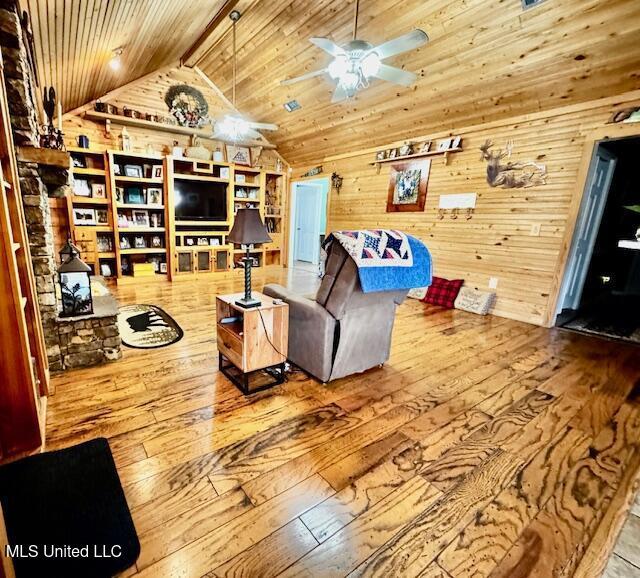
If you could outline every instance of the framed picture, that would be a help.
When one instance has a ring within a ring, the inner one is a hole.
[[[443,151],[447,150],[451,148],[452,139],[450,138],[445,138],[447,139],[442,139],[438,141],[437,142],[437,150],[439,151]]]
[[[113,251],[113,243],[111,237],[105,236],[100,236],[100,234],[97,238],[97,246],[98,252],[109,252]]]
[[[384,160],[386,157],[386,151],[382,150],[384,151],[378,151],[376,154],[376,159],[377,161]]]
[[[399,156],[407,156],[413,154],[413,145],[409,143],[402,145],[399,149]]]
[[[241,183],[245,183],[246,181],[246,175],[242,174],[237,174],[235,178],[236,182]]]
[[[202,238],[198,238],[197,243],[198,246],[207,246],[209,245],[208,238],[204,237],[200,237]]]
[[[120,249],[130,249],[131,247],[130,241],[128,237],[124,236],[120,238]]]
[[[115,175],[122,175],[122,170],[120,165],[118,164],[114,164],[113,169]]]
[[[124,190],[124,200],[125,204],[145,204],[145,197],[144,193],[142,189],[138,187],[131,187]]]
[[[161,217],[159,213],[155,212],[150,215],[150,217],[151,227],[156,228],[162,227],[161,222]]]
[[[142,178],[143,176],[143,167],[138,165],[124,165],[124,172],[125,176],[131,177]]]
[[[144,166],[143,164],[143,169],[145,178],[149,178],[153,177],[153,165],[149,164],[145,164]]]
[[[431,147],[431,141],[425,141],[421,146],[419,151],[420,153],[424,153],[429,152],[429,151]]]
[[[151,247],[154,248],[161,248],[162,246],[162,239],[159,235],[155,235],[151,237]]]
[[[106,209],[97,209],[96,212],[96,223],[99,225],[107,225],[109,224],[108,217],[108,213]]]
[[[193,246],[194,244],[194,239],[192,238],[187,238],[186,241],[186,245],[189,246]]]
[[[142,236],[138,236],[134,237],[134,247],[137,248],[147,248],[146,241],[144,237]]]
[[[149,213],[145,210],[133,210],[132,212],[133,222],[135,227],[150,227]]]
[[[430,159],[417,161],[396,163],[391,166],[388,190],[387,212],[422,212],[424,208],[427,192],[427,186],[431,163]]]
[[[220,178],[224,179],[228,179],[230,175],[229,168],[227,167],[221,167],[220,170]]]
[[[388,158],[396,158],[398,150],[394,148],[389,150]]]
[[[91,197],[91,189],[87,180],[83,179],[75,179],[73,186],[74,195],[77,196],[87,197]]]
[[[86,168],[86,162],[83,156],[72,156],[73,167],[78,168]]]
[[[163,176],[163,166],[161,165],[154,165],[153,168],[152,174],[153,178],[162,178]]]
[[[228,162],[246,166],[251,166],[251,152],[249,147],[232,145],[228,144],[225,145]]]
[[[82,208],[74,207],[73,211],[74,223],[77,226],[95,225],[96,221],[95,210],[91,208]]]
[[[147,188],[147,204],[151,205],[162,206],[162,188]]]
[[[91,183],[91,195],[93,198],[97,198],[106,199],[106,185],[103,183]]]
[[[105,277],[111,277],[112,275],[112,271],[111,266],[107,263],[101,263],[100,266],[100,271],[102,276]]]
[[[124,201],[124,188],[119,186],[116,186],[116,202],[119,203],[123,203]]]
[[[121,258],[121,269],[123,274],[128,274],[131,269],[131,264],[129,258],[126,256],[122,257]]]
[[[121,228],[127,228],[130,226],[130,222],[126,214],[120,212],[118,215],[118,227]]]
[[[160,265],[160,272],[163,273],[167,273],[167,263],[165,262],[161,262]]]
[[[454,149],[459,148],[461,143],[461,136],[458,136],[454,137],[451,143],[451,148]]]

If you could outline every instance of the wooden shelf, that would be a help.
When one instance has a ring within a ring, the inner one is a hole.
[[[241,182],[235,181],[234,184],[236,186],[245,187],[260,188],[261,185],[259,184],[253,183]]]
[[[91,168],[79,167],[72,167],[72,173],[77,174],[95,176],[105,176],[107,172],[103,169]]]
[[[161,254],[166,253],[166,248],[140,248],[124,249],[120,249],[120,253],[123,255],[146,254]]]
[[[201,129],[197,129],[164,123],[132,118],[121,115],[116,115],[92,111],[88,111],[84,113],[83,117],[93,121],[104,122],[112,122],[119,125],[150,129],[179,134],[194,135],[206,138],[211,137],[212,131],[211,127],[207,130]]]
[[[174,173],[174,178],[177,180],[186,180],[207,181],[214,182],[229,183],[229,178],[223,178],[204,175],[200,175],[182,174]]]
[[[444,155],[446,160],[447,153],[452,153],[461,152],[463,149],[460,147],[439,151],[438,150],[430,151],[422,153],[417,153],[409,155],[398,156],[394,158],[389,158],[373,161],[375,162],[368,163],[373,166],[388,163],[403,161],[420,158],[440,155]]]
[[[234,201],[243,202],[249,202],[260,203],[260,199],[256,198],[250,198],[238,197],[234,197],[233,199]]]
[[[196,220],[175,220],[175,227],[184,226],[195,226],[228,227],[231,225],[231,221],[218,221]],[[216,234],[225,234],[225,231],[211,231],[211,233]],[[176,232],[182,233],[182,231],[178,231]],[[203,233],[206,231],[200,231]]]
[[[113,156],[117,156],[140,159],[152,160],[163,161],[166,156],[159,153],[148,153],[136,151],[127,151],[110,149],[106,151]]]
[[[105,151],[104,150],[84,148],[75,146],[70,146],[72,147],[67,147],[67,152],[72,153],[79,153],[83,154],[103,156]]]
[[[84,229],[91,230],[97,232],[109,233],[113,233],[113,227],[105,225],[75,225],[74,228],[77,229]]]
[[[116,256],[115,252],[99,252],[98,255],[98,259],[114,259]]]
[[[82,204],[105,205],[109,205],[110,203],[109,199],[101,198],[86,197],[75,195],[71,197],[71,199],[73,204]]]
[[[123,182],[146,183],[150,183],[163,184],[163,177],[133,177],[121,175],[116,175],[115,178],[116,182]]]
[[[119,226],[119,234],[134,233],[163,233],[167,230],[163,227],[154,228],[152,227],[125,227]]]
[[[151,209],[164,210],[164,205],[159,205],[137,204],[132,204],[118,203],[117,206],[118,209]]]

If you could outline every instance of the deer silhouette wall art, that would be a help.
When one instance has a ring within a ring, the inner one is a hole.
[[[486,140],[484,144],[480,147],[482,154],[480,160],[486,160],[488,164],[487,167],[487,182],[491,187],[514,188],[525,188],[545,184],[547,175],[546,166],[533,161],[517,162],[512,162],[508,160],[504,165],[501,161],[506,158],[510,159],[513,148],[513,141],[508,141],[505,151],[498,149],[497,152],[492,151],[493,144],[491,140]]]

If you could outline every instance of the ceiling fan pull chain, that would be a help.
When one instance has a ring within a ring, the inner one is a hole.
[[[237,20],[235,19],[233,20],[232,29],[233,55],[233,63],[232,72],[233,76],[232,95],[232,103],[234,110],[236,107],[236,24]]]

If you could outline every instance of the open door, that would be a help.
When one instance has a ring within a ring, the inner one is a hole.
[[[580,306],[585,281],[609,191],[616,163],[616,157],[600,145],[595,150],[585,191],[582,201],[570,252],[557,312],[568,309],[575,310]]]
[[[294,260],[317,264],[319,259],[319,245],[323,196],[321,188],[314,184],[298,184],[296,198]]]

